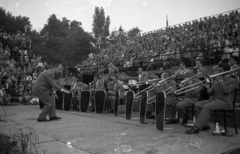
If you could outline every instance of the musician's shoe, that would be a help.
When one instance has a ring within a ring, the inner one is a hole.
[[[185,116],[187,117],[184,117],[182,123],[180,124],[184,125],[187,124],[188,120],[189,120],[189,116]]]
[[[107,113],[114,113],[114,110],[109,109],[108,108]]]
[[[169,120],[164,123],[166,124],[177,124],[177,119],[173,119],[171,117]]]
[[[194,126],[194,128],[193,126],[190,130],[186,130],[186,133],[189,134],[198,134],[199,133],[199,129],[198,128]]]
[[[153,115],[149,115],[145,117],[148,119],[155,119],[155,116]]]
[[[48,121],[45,117],[45,119],[37,119],[38,122],[48,122],[49,120]]]
[[[55,116],[57,117],[53,117],[49,119],[52,121],[53,120],[59,120],[63,118],[59,117]]]
[[[212,128],[208,125],[206,126],[205,126],[200,130],[206,131]]]

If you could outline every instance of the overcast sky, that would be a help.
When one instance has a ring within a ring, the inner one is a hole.
[[[12,12],[13,15],[20,15],[29,17],[34,29],[40,30],[44,25],[47,21],[48,17],[52,14],[56,14],[58,18],[66,17],[67,19],[80,21],[82,22],[82,26],[85,30],[90,32],[92,28],[93,15],[95,6],[104,6],[105,14],[110,16],[111,22],[110,27],[110,31],[122,25],[123,29],[127,31],[132,28],[137,26],[144,32],[145,32],[161,28],[166,26],[166,14],[168,14],[169,25],[172,25],[199,18],[224,12],[235,9],[240,8],[240,0],[0,0],[0,5],[8,11]]]

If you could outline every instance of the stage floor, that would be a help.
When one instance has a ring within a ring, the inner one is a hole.
[[[38,115],[41,111],[37,105],[26,105],[28,106],[19,105],[17,106],[4,106],[6,113],[6,118],[7,122],[0,122],[0,132],[3,133],[10,134],[20,128],[32,128],[37,134],[38,132],[39,139],[37,143],[37,148],[40,150],[45,150],[52,154],[58,153],[61,154],[218,154],[235,148],[240,147],[240,135],[236,135],[233,129],[229,128],[234,135],[233,137],[213,136],[211,130],[194,135],[189,135],[185,134],[185,130],[190,129],[178,124],[169,125],[165,125],[166,130],[162,132],[156,129],[154,122],[154,120],[149,120],[148,123],[143,125],[139,123],[138,114],[135,113],[132,120],[126,120],[123,114],[116,117],[112,114],[108,113],[101,114],[97,114],[93,112],[86,113],[82,113],[78,111],[61,111],[57,110],[57,115],[63,118],[61,120],[42,123],[37,122]],[[4,115],[4,113],[1,106],[0,115]]]

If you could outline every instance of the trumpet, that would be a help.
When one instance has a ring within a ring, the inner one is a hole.
[[[200,88],[200,84],[205,83],[211,84],[213,82],[213,78],[223,75],[227,74],[229,74],[225,76],[222,78],[230,77],[228,76],[236,75],[238,70],[240,69],[238,68],[228,71],[223,72],[211,75],[207,75],[205,79],[202,81],[200,81],[198,82],[185,87],[180,88],[182,89],[175,90],[175,92],[173,92],[177,95],[180,95],[186,92],[197,89],[198,88]]]

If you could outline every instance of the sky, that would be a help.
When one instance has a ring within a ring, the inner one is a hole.
[[[173,25],[208,16],[217,14],[235,9],[240,8],[240,0],[0,0],[0,6],[15,15],[28,16],[30,19],[33,29],[40,31],[47,22],[47,20],[51,14],[55,14],[59,20],[65,17],[70,20],[76,20],[82,22],[82,26],[85,31],[91,32],[92,30],[93,15],[95,6],[103,7],[105,11],[105,14],[110,16],[111,23],[110,26],[110,31],[117,29],[122,26],[125,31],[127,31],[135,27],[141,28],[142,32],[146,32],[166,27],[166,17],[168,14],[168,21],[169,25]]]

